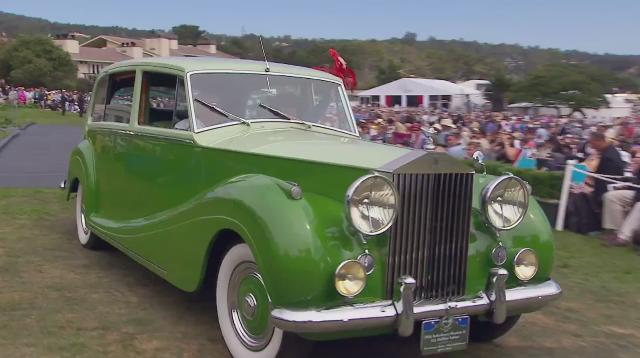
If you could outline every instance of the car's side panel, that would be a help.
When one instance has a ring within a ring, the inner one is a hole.
[[[90,220],[102,233],[167,272],[166,277],[180,288],[190,291],[198,288],[207,262],[207,254],[216,233],[224,229],[234,230],[253,248],[273,300],[295,306],[315,300],[318,305],[342,301],[333,288],[331,275],[341,260],[357,257],[362,251],[357,234],[348,232],[342,195],[335,196],[336,192],[343,193],[354,179],[363,174],[362,170],[339,168],[328,171],[325,165],[291,161],[285,159],[257,160],[254,156],[204,148],[190,147],[180,143],[153,145],[159,158],[168,158],[158,175],[140,180],[135,189],[137,199],[125,198],[123,193],[113,193],[126,207],[137,206],[129,211],[130,217],[116,219],[95,214]],[[377,286],[373,277],[367,293],[363,293],[362,299],[379,297],[384,275],[380,270]],[[297,181],[304,190],[303,200],[293,200],[288,192],[291,185],[285,181]],[[141,178],[157,171],[147,167],[130,168],[134,176]],[[130,160],[145,153],[138,147]],[[266,174],[244,175],[249,171]],[[154,159],[146,158],[147,165],[151,165]],[[184,176],[192,176],[182,181],[176,179]],[[331,198],[326,196],[327,191],[334,193]],[[145,183],[157,189],[144,188]]]

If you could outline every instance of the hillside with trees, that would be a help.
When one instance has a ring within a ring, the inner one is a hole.
[[[417,33],[407,32],[402,37],[383,40],[313,39],[294,38],[290,36],[264,37],[263,41],[267,55],[272,61],[310,67],[329,64],[328,49],[333,47],[338,50],[357,74],[360,88],[367,88],[403,77],[414,76],[458,81],[480,78],[492,80],[494,85],[492,102],[499,107],[507,100],[541,100],[546,101],[597,104],[592,94],[615,91],[637,91],[640,83],[640,55],[596,54],[573,50],[546,49],[509,44],[492,44],[460,40],[442,40],[431,37],[426,40],[419,40]],[[151,36],[165,30],[145,30],[126,28],[57,23],[42,19],[0,12],[0,31],[13,38],[19,35],[47,35],[70,32],[78,32],[93,36],[103,34],[133,37]],[[180,43],[187,45],[195,44],[204,39],[215,40],[220,50],[241,58],[262,60],[262,52],[258,35],[233,36],[207,33],[196,25],[182,24],[167,30],[177,35]],[[548,87],[543,94],[535,86]]]
[[[141,30],[133,28],[128,28],[116,26],[96,26],[80,24],[74,24],[55,22],[40,18],[19,15],[0,11],[0,33],[4,33],[13,38],[19,35],[25,34],[30,35],[50,35],[73,32],[79,32],[87,35],[94,36],[105,34],[127,37],[139,37],[148,36],[153,33],[153,30]]]

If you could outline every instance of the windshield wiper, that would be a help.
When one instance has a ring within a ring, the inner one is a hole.
[[[312,126],[312,124],[308,122],[298,119],[281,111],[277,109],[264,104],[260,102],[258,106],[268,111],[274,115],[287,120],[299,123],[306,124],[310,129]]]
[[[235,119],[249,126],[250,126],[250,122],[247,120],[243,118],[233,114],[223,109],[216,104],[214,103],[209,103],[205,101],[198,98],[194,98],[194,101],[201,104],[207,108],[227,118],[231,119]]]

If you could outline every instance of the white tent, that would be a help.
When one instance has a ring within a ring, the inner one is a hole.
[[[471,107],[481,105],[486,102],[483,97],[480,91],[455,84],[449,81],[433,79],[413,78],[404,78],[367,90],[363,91],[358,94],[362,103],[377,103],[381,106],[391,107],[395,106],[406,107],[428,107],[440,109],[461,110],[467,110]]]

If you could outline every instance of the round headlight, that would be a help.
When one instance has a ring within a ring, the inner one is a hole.
[[[514,272],[517,278],[523,281],[528,281],[534,277],[538,270],[538,260],[537,256],[533,250],[526,248],[519,251],[514,260]]]
[[[355,260],[349,260],[341,263],[338,267],[335,274],[335,285],[336,289],[342,296],[353,297],[360,293],[364,289],[366,282],[366,271],[363,265],[359,262]]]
[[[516,226],[524,217],[528,208],[529,193],[525,182],[514,176],[508,176],[498,177],[486,187],[483,192],[483,208],[490,223],[496,228],[500,230],[507,230]]]
[[[384,177],[379,175],[367,175],[356,180],[348,189],[346,199],[348,215],[352,224],[357,230],[366,235],[377,235],[387,230],[392,224],[397,212],[397,196],[394,184]]]

